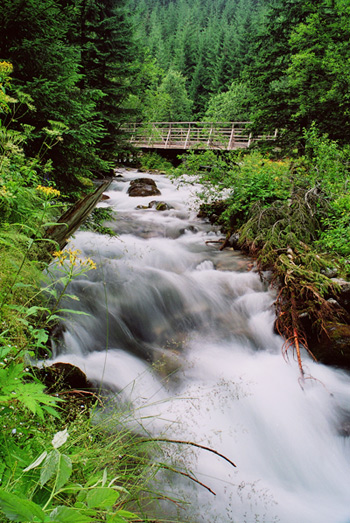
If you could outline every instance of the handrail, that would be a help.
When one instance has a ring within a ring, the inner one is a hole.
[[[253,136],[249,127],[252,123],[247,121],[227,122],[204,122],[193,121],[189,122],[149,122],[143,123],[137,122],[124,124],[121,129],[126,133],[130,135],[130,142],[137,147],[144,148],[167,149],[187,149],[191,148],[204,149],[229,150],[244,148],[248,148],[254,141],[261,140],[275,140],[277,136],[277,129],[273,135],[267,135],[255,137]]]

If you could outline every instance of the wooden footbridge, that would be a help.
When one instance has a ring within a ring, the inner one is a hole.
[[[264,135],[254,136],[250,130],[250,122],[217,122],[213,123],[205,122],[152,122],[150,123],[137,123],[127,124],[123,126],[122,130],[130,135],[130,142],[135,146],[139,148],[152,149],[188,149],[192,148],[199,149],[231,150],[248,148],[255,142],[275,140],[277,136],[277,129],[273,135]]]

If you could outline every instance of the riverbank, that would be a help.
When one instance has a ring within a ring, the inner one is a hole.
[[[301,375],[303,370],[299,347],[306,347],[318,361],[344,368],[350,369],[350,245],[348,239],[350,235],[350,198],[348,190],[347,151],[339,149],[333,142],[309,132],[306,150],[310,150],[310,156],[293,159],[273,159],[258,152],[247,154],[216,155],[210,151],[184,154],[182,166],[169,171],[176,176],[186,173],[196,175],[201,182],[202,215],[221,226],[227,237],[227,244],[248,254],[256,260],[260,269],[272,271],[272,283],[277,290],[276,311],[276,329],[286,340],[286,349],[295,354],[299,361]]]

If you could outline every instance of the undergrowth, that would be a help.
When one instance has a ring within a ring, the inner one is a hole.
[[[141,155],[139,159],[141,170],[148,171],[159,171],[163,172],[167,171],[171,171],[172,167],[171,162],[156,153],[152,152],[153,153],[145,153]]]
[[[115,218],[115,212],[109,207],[105,208],[99,207],[95,208],[85,221],[81,228],[83,230],[89,230],[101,234],[111,236],[116,236],[116,234],[111,227],[105,225],[106,222],[111,221]]]

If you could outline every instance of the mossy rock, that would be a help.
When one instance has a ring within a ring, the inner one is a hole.
[[[144,178],[140,178],[130,182],[130,185],[127,191],[130,197],[143,197],[147,196],[160,195],[161,193],[157,187],[156,183],[152,179]]]
[[[325,325],[325,329],[319,341],[309,344],[310,349],[318,360],[322,363],[348,369],[350,369],[350,325],[345,323],[333,322],[327,322]]]

